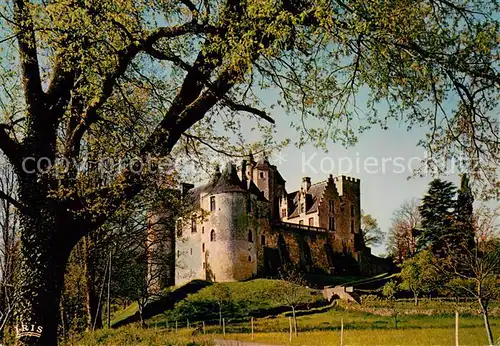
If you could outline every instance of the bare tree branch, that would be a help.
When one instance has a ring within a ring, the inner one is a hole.
[[[239,111],[246,112],[253,114],[267,121],[272,124],[276,124],[275,123],[274,119],[267,115],[267,113],[262,110],[257,109],[248,105],[238,104],[231,100],[226,98],[224,102],[229,108],[235,111]]]

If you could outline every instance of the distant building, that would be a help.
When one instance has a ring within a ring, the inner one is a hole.
[[[275,166],[270,164],[264,156],[257,161],[250,155],[237,166],[231,163],[221,172],[217,168],[209,182],[201,186],[183,185],[183,197],[192,207],[189,217],[179,218],[176,225],[175,250],[175,284],[177,285],[196,279],[210,280],[219,282],[247,280],[254,277],[277,276],[279,272],[292,267],[308,273],[351,274],[359,273],[374,274],[386,269],[363,243],[361,232],[360,183],[359,179],[344,176],[334,177],[330,175],[327,180],[312,184],[309,177],[304,177],[299,190],[288,193],[285,187],[285,181]]]

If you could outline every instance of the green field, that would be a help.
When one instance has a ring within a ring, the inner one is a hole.
[[[289,320],[287,316],[273,317],[254,319],[254,341],[270,344],[283,345],[340,345],[340,320],[344,321],[344,345],[455,345],[454,314],[426,315],[402,315],[398,317],[398,329],[394,329],[394,319],[390,316],[382,316],[364,312],[334,308],[329,311],[298,317],[299,335],[289,342]],[[189,330],[183,321],[178,321],[179,326],[177,335],[173,322],[166,328],[159,317],[150,321],[146,330],[133,325],[113,330],[103,330],[90,334],[86,334],[80,339],[73,340],[67,345],[107,345],[211,345],[213,340],[224,338],[235,340],[251,341],[251,330],[249,320],[244,318],[229,320],[226,326],[226,336],[221,335],[223,330],[219,325],[207,323],[204,336],[200,322],[191,322]],[[459,317],[459,337],[461,345],[487,345],[481,316],[466,314]],[[500,318],[494,316],[490,319],[495,337],[500,337]]]
[[[308,311],[299,311],[298,324],[299,335],[289,340],[289,313],[288,308],[277,316],[254,318],[254,341],[268,344],[285,345],[340,345],[340,331],[341,319],[344,324],[344,345],[455,345],[455,320],[454,311],[459,310],[459,337],[461,345],[486,345],[487,341],[483,326],[482,316],[478,314],[476,303],[472,301],[458,303],[450,301],[422,299],[417,307],[410,301],[398,301],[394,310],[392,303],[373,296],[366,296],[362,305],[342,303],[329,307],[319,306]],[[246,282],[215,284],[202,288],[176,304],[175,308],[155,316],[147,321],[148,328],[139,328],[135,324],[111,330],[101,330],[94,333],[87,333],[80,337],[70,341],[67,345],[121,345],[212,345],[214,339],[226,338],[234,340],[251,341],[251,331],[250,316],[278,308],[283,303],[268,293],[279,287],[281,281],[260,279]],[[226,336],[222,335],[222,327],[218,325],[218,312],[214,297],[214,291],[222,285],[228,286],[232,302],[224,307],[224,313]],[[491,305],[491,325],[495,337],[500,337],[500,310],[497,303]],[[322,301],[322,296],[305,287],[303,291],[308,293],[303,303],[305,307]],[[116,321],[130,314],[138,308],[133,305],[116,313]],[[205,334],[203,334],[202,321],[205,321]]]
[[[445,316],[435,317],[423,316],[404,319],[402,326],[396,331],[388,321],[371,316],[344,314],[344,345],[454,345],[455,335],[453,323],[453,316]],[[113,330],[103,330],[90,334],[85,334],[83,338],[71,341],[68,345],[88,346],[93,345],[113,346],[130,345],[212,345],[214,339],[220,339],[224,338],[233,340],[252,341],[249,327],[242,333],[242,325],[238,328],[241,332],[233,333],[237,326],[227,325],[225,336],[221,335],[221,330],[219,326],[209,326],[206,330],[207,334],[203,335],[200,329],[194,328],[181,328],[176,335],[173,328],[158,328],[152,327],[144,329],[133,326],[128,326]],[[289,342],[288,323],[288,318],[264,319],[256,320],[256,330],[253,341],[269,344],[284,345],[316,345],[321,346],[340,345],[340,321],[333,321],[328,319],[342,316],[335,314],[320,314],[316,316],[304,316],[299,318],[299,334]],[[459,340],[461,345],[487,345],[481,318],[478,315],[460,318]],[[493,329],[496,336],[500,334],[500,320],[494,320]],[[272,332],[264,332],[267,328],[276,330]],[[323,328],[321,330],[310,330],[315,327]]]
[[[454,329],[446,328],[434,328],[432,329],[381,330],[346,330],[344,334],[344,345],[376,345],[393,346],[402,345],[406,346],[415,345],[455,345]],[[323,346],[340,345],[340,332],[315,331],[311,332],[300,333],[289,342],[289,336],[285,333],[262,333],[256,334],[253,341],[249,334],[240,334],[226,335],[226,339],[235,339],[245,341],[250,341],[281,345],[300,345]],[[460,345],[487,345],[486,338],[483,329],[477,327],[462,330],[459,334]]]
[[[283,282],[279,280],[258,279],[245,282],[223,283],[216,283],[204,288],[193,294],[191,294],[184,300],[177,303],[174,309],[154,317],[149,320],[149,324],[162,325],[166,325],[168,320],[172,324],[175,320],[184,321],[218,320],[218,306],[217,301],[214,295],[215,290],[223,286],[227,287],[229,291],[230,297],[229,301],[225,302],[223,308],[223,313],[226,318],[234,319],[247,317],[253,314],[266,314],[266,311],[282,307],[283,303],[280,296],[270,293],[279,290]],[[298,287],[304,292],[304,297],[300,303],[306,306],[324,301],[323,296],[318,292],[305,287]]]

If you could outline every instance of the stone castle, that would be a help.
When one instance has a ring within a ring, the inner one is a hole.
[[[383,261],[372,255],[364,244],[361,232],[360,181],[352,177],[331,175],[324,181],[312,184],[309,177],[303,177],[299,191],[287,192],[284,179],[276,168],[264,156],[257,160],[251,155],[238,166],[229,163],[221,172],[218,168],[205,185],[196,187],[190,184],[183,184],[182,197],[191,207],[189,215],[177,219],[175,240],[172,245],[175,256],[175,286],[196,279],[221,282],[246,280],[256,277],[277,277],[281,271],[292,267],[307,273],[316,273],[340,275],[351,274],[375,274],[385,270]]]

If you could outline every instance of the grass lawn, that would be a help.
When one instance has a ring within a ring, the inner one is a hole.
[[[308,315],[298,317],[298,325],[299,331],[336,331],[340,330],[340,322],[343,318],[345,330],[353,330],[360,331],[365,330],[380,331],[387,330],[392,331],[394,328],[394,318],[390,316],[382,316],[364,312],[343,310],[339,309],[332,309],[330,311]],[[433,329],[437,328],[448,329],[453,329],[455,324],[454,314],[442,314],[440,315],[404,315],[398,316],[397,320],[398,330],[415,329]],[[254,328],[255,332],[287,332],[289,328],[288,316],[282,316],[255,319],[254,324]],[[226,331],[229,333],[250,333],[250,323],[248,318],[226,322]],[[482,316],[478,315],[461,315],[459,319],[460,328],[468,329],[475,328],[482,328],[483,324]],[[495,317],[491,317],[490,322],[494,331],[498,329],[500,333],[500,318]],[[212,332],[220,332],[220,328],[218,325],[212,326],[207,326],[207,331]],[[193,327],[199,324],[193,323]]]
[[[148,328],[141,328],[134,324],[114,329],[103,329],[93,332],[86,332],[81,336],[67,341],[63,346],[92,346],[96,345],[105,346],[181,346],[187,345],[192,346],[208,346],[213,345],[214,335],[193,335],[193,331],[187,329],[179,330],[177,334],[164,329]]]
[[[288,316],[255,319],[255,341],[269,344],[284,345],[340,345],[340,319],[344,320],[344,345],[454,345],[454,315],[448,314],[431,316],[421,315],[399,316],[398,321],[398,330],[394,329],[394,319],[389,316],[381,316],[363,312],[334,309],[327,312],[298,317],[299,335],[290,342],[288,333],[289,327]],[[229,321],[226,326],[226,336],[221,336],[221,328],[217,325],[206,325],[206,334],[202,335],[201,322],[191,322],[191,328],[179,328],[176,335],[174,324],[170,323],[168,328],[154,327],[153,321],[149,323],[150,328],[144,329],[131,325],[112,330],[103,330],[87,334],[66,344],[83,346],[92,345],[118,346],[125,345],[212,345],[212,340],[223,338],[245,341],[251,341],[249,320],[242,319]],[[459,321],[460,325],[459,336],[461,345],[487,345],[482,318],[478,315],[462,315]],[[491,321],[494,336],[500,337],[500,318],[494,317]]]
[[[358,345],[362,346],[375,345],[391,346],[402,345],[406,346],[415,345],[455,345],[455,337],[453,328],[431,328],[429,329],[378,330],[346,330],[344,334],[344,345]],[[261,333],[255,334],[254,342],[259,342],[280,345],[300,345],[325,346],[340,345],[340,332],[336,331],[314,331],[299,333],[298,337],[293,337],[291,343],[289,340],[289,335],[285,333]],[[460,345],[487,345],[486,337],[482,328],[478,327],[460,329],[459,336]],[[244,341],[252,341],[250,334],[231,334],[224,337],[228,339],[234,339]],[[494,331],[499,332],[498,326]]]
[[[167,322],[171,325],[178,319],[180,325],[184,326],[188,318],[191,322],[205,320],[218,321],[218,306],[216,298],[216,290],[222,286],[226,286],[229,292],[230,299],[224,303],[223,310],[224,317],[232,316],[233,320],[237,318],[248,318],[251,314],[255,315],[269,313],[269,310],[283,307],[284,303],[281,295],[275,292],[281,292],[280,288],[284,282],[280,280],[258,279],[244,282],[220,283],[215,283],[192,294],[182,301],[178,302],[173,310],[169,310],[162,314],[157,315],[147,321],[151,325],[155,325],[166,326]],[[324,301],[324,299],[320,292],[304,287],[299,287],[303,294],[301,304],[309,306]]]
[[[460,311],[459,330],[460,345],[487,345],[487,339],[484,330],[482,316],[477,313],[477,308],[475,302],[463,302],[459,303],[423,299],[416,308],[411,301],[402,301],[397,303],[397,330],[392,315],[393,311],[385,300],[367,299],[362,305],[342,304],[325,312],[324,308],[317,308],[313,314],[298,315],[299,336],[289,342],[289,322],[287,313],[272,317],[254,318],[255,341],[269,344],[284,345],[340,345],[340,320],[344,320],[344,345],[454,345],[454,310]],[[226,339],[250,341],[250,314],[279,306],[280,300],[268,294],[281,282],[276,280],[259,279],[246,282],[213,284],[189,295],[171,310],[155,316],[147,321],[149,328],[145,329],[132,325],[112,330],[103,330],[88,334],[67,344],[72,345],[211,345],[216,338],[223,338],[222,329],[218,324],[218,310],[213,300],[214,289],[219,285],[226,285],[230,291],[232,305],[226,307],[223,314],[226,324]],[[500,336],[500,317],[498,305],[493,303],[490,321],[495,338]],[[136,311],[137,305],[131,305],[114,317],[120,319],[129,315]],[[304,287],[308,291],[306,303],[312,303],[323,298]],[[206,335],[202,333],[202,320],[205,322]],[[178,324],[178,333],[175,333],[176,320]],[[188,322],[191,328],[185,328]]]
[[[138,306],[137,302],[134,302],[124,309],[116,311],[112,316],[111,323],[111,325],[115,324],[115,323],[135,314],[138,310]]]

